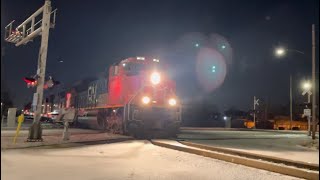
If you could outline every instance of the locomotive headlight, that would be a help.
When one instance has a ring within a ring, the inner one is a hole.
[[[172,99],[169,99],[168,103],[169,101],[169,105],[174,106],[176,105],[176,100],[174,98],[170,98]]]
[[[149,104],[150,102],[150,98],[148,96],[144,96],[142,99],[142,102],[145,104]]]
[[[157,72],[153,72],[151,75],[150,79],[152,84],[154,84],[155,85],[160,83],[160,78],[161,80],[160,74]]]

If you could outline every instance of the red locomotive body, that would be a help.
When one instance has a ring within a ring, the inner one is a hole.
[[[160,131],[167,135],[174,136],[179,129],[181,118],[181,110],[179,101],[176,95],[175,82],[168,77],[167,72],[167,67],[161,63],[158,59],[151,59],[142,57],[124,59],[119,63],[115,64],[109,68],[109,73],[107,87],[108,91],[107,95],[96,97],[95,102],[103,102],[97,104],[79,109],[77,124],[86,126],[92,128],[97,129],[109,130],[114,133],[129,134],[136,136],[143,136],[153,134]],[[89,86],[88,94],[92,90]]]

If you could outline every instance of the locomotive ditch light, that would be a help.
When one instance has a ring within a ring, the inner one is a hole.
[[[144,96],[142,99],[143,104],[149,104],[150,102],[150,98],[148,96]]]
[[[177,102],[176,101],[174,98],[170,98],[172,99],[169,99],[168,103],[169,101],[169,105],[174,106],[175,106]]]
[[[150,79],[152,84],[155,85],[159,84],[161,79],[160,74],[157,72],[153,72],[151,75]]]

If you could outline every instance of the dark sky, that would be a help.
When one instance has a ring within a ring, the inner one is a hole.
[[[246,110],[251,108],[254,94],[260,98],[266,98],[273,104],[287,104],[289,100],[289,73],[293,74],[294,98],[298,100],[302,98],[300,84],[302,79],[311,75],[311,23],[319,22],[319,0],[313,0],[210,0],[150,0],[146,1],[140,0],[103,1],[95,0],[52,0],[52,6],[58,8],[56,27],[50,31],[47,65],[47,73],[66,84],[102,72],[111,64],[127,57],[147,55],[166,59],[170,63],[178,85],[178,93],[183,100],[195,98],[195,94],[208,99],[222,109],[233,106]],[[216,90],[208,94],[203,93],[196,79],[194,63],[198,48],[187,49],[197,42],[201,42],[213,34],[218,34],[224,37],[232,47],[233,53],[232,64],[229,65],[224,83]],[[31,100],[33,89],[27,89],[22,77],[35,74],[40,40],[39,36],[35,41],[20,47],[16,47],[12,44],[2,42],[5,48],[4,64],[6,82],[14,101],[15,105],[19,106]],[[18,25],[35,11],[44,4],[44,0],[1,0],[1,22],[2,36],[5,25],[14,19]],[[305,55],[290,52],[286,58],[278,59],[273,56],[273,48],[278,45],[284,45],[289,48],[304,51]],[[320,26],[316,23],[316,30]],[[63,59],[63,63],[58,62]]]

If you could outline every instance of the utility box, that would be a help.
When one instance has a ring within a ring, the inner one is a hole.
[[[7,123],[7,127],[16,127],[16,114],[17,108],[9,108],[8,110]]]
[[[225,128],[231,128],[231,117],[226,117],[225,122]]]

